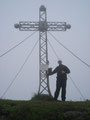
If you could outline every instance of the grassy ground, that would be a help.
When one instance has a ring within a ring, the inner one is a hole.
[[[20,101],[4,100],[0,100],[0,120],[90,120],[90,101],[82,102],[65,102],[55,101],[39,100],[35,100],[33,99],[29,101]]]

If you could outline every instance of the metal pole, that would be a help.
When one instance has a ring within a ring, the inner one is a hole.
[[[49,78],[46,73],[47,73],[48,67],[48,62],[49,64],[48,59],[48,53],[47,38],[47,21],[46,8],[43,6],[41,6],[39,12],[39,89],[38,93],[40,94],[44,92],[45,90],[50,96],[51,94],[49,87]]]

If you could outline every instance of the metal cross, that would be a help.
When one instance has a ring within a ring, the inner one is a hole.
[[[47,22],[47,15],[45,6],[42,5],[39,10],[39,22],[31,21],[20,21],[19,24],[15,24],[15,28],[19,28],[20,31],[39,31],[39,65],[40,63],[39,68],[39,88],[38,93],[41,94],[44,92],[47,92],[50,96],[51,94],[49,86],[49,77],[47,75],[48,67],[49,63],[48,58],[48,52],[47,37],[47,31],[66,31],[66,30],[71,28],[71,25],[67,24],[65,23],[67,22]]]

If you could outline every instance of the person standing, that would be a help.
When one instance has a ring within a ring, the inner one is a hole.
[[[67,78],[67,74],[71,73],[70,72],[69,68],[67,66],[63,65],[61,60],[59,60],[58,63],[59,65],[50,73],[49,74],[49,75],[53,75],[53,74],[57,73],[57,77],[56,86],[56,90],[54,96],[54,98],[56,101],[59,95],[61,87],[62,88],[61,95],[62,101],[65,101],[66,97],[66,90]]]

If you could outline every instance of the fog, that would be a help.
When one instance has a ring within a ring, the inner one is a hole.
[[[39,9],[41,5],[44,5],[47,9],[47,17],[48,21],[55,21],[66,22],[70,24],[71,24],[71,29],[66,31],[60,32],[51,32],[59,41],[72,51],[84,61],[90,65],[90,53],[89,55],[90,47],[90,0],[0,0],[0,55],[2,54],[17,44],[33,32],[29,31],[18,31],[20,30],[14,28],[14,24],[19,22],[20,21],[39,21]],[[39,44],[38,44],[27,62],[22,70],[4,97],[6,99],[25,100],[29,100],[34,94],[38,92],[39,84]],[[24,62],[27,56],[31,50],[35,43],[39,38],[39,32],[37,32],[25,42],[4,56],[0,58],[0,97],[3,94],[17,73],[21,66]],[[57,54],[66,66],[68,66],[71,71],[70,75],[78,88],[79,88],[85,99],[90,99],[90,67],[88,67],[73,56],[66,50],[61,46],[48,34],[48,39],[54,48]],[[82,96],[80,94],[73,84],[69,77],[68,76],[67,85],[67,100],[72,100],[74,101],[83,100]],[[57,62],[57,58],[53,52],[49,45],[48,44],[49,60],[49,66],[53,68],[53,69],[58,65]],[[52,75],[54,76],[50,76],[50,89],[53,96],[55,91],[56,85],[56,75]],[[60,100],[60,95],[59,98]]]

